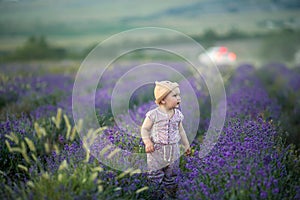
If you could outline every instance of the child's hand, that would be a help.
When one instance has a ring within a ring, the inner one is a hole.
[[[189,147],[184,148],[187,149],[185,151],[185,155],[188,156],[192,155],[191,154],[191,148]]]
[[[149,140],[145,142],[145,149],[146,153],[150,153],[154,152],[154,145],[152,141],[150,140]]]

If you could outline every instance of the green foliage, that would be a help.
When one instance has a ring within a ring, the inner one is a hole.
[[[35,60],[56,59],[61,59],[65,57],[66,55],[66,50],[62,48],[56,48],[49,45],[45,37],[43,36],[38,37],[34,36],[30,36],[23,46],[17,49],[8,59],[9,60]]]
[[[261,57],[263,60],[267,60],[285,62],[289,62],[293,60],[295,52],[300,48],[300,42],[299,31],[296,31],[287,29],[283,29],[283,30],[269,34],[265,39],[260,52]]]
[[[34,132],[26,137],[18,133],[5,134],[6,139],[4,147],[1,153],[9,155],[9,158],[13,159],[8,168],[1,168],[2,175],[9,176],[11,180],[15,181],[15,190],[13,191],[10,184],[5,186],[4,190],[8,198],[14,199],[20,197],[27,199],[32,197],[35,199],[44,198],[59,199],[62,197],[70,199],[73,193],[78,194],[83,190],[88,190],[88,188],[93,191],[97,190],[98,185],[94,183],[94,179],[98,176],[98,172],[102,168],[95,169],[96,164],[90,165],[86,165],[86,162],[78,163],[69,158],[69,163],[63,161],[57,171],[53,173],[44,170],[47,169],[45,160],[46,156],[54,152],[59,155],[65,144],[71,143],[76,139],[78,139],[77,131],[74,127],[72,128],[66,115],[62,115],[62,110],[58,109],[57,116],[49,119],[40,121],[40,123],[34,122],[34,127],[26,127],[31,129],[26,132]],[[59,136],[63,137],[65,141],[60,141]],[[21,178],[26,177],[27,181],[23,182]],[[14,173],[14,177],[9,175]]]
[[[64,146],[64,145],[70,143],[74,141],[77,135],[77,131],[75,127],[71,127],[68,117],[65,114],[62,118],[62,113],[61,109],[58,109],[57,117],[52,117],[52,119],[41,119],[39,123],[36,121],[32,126],[28,126],[31,122],[24,122],[23,130],[29,135],[26,136],[19,132],[14,132],[13,128],[10,133],[6,134],[9,130],[1,130],[0,134],[5,135],[5,143],[2,143],[1,147],[2,159],[2,164],[3,164],[0,168],[0,170],[4,170],[7,175],[11,178],[15,180],[27,175],[23,173],[24,171],[17,166],[20,164],[26,167],[32,166],[38,170],[43,170],[45,167],[43,162],[44,160],[44,156],[49,155],[53,152],[59,153]],[[59,140],[60,135],[62,138],[62,133],[65,133],[67,138],[63,142]],[[15,175],[19,173],[22,175]]]
[[[32,197],[35,199],[45,198],[52,199],[72,199],[73,196],[81,196],[88,199],[92,197],[94,193],[98,191],[98,187],[101,187],[101,182],[97,183],[94,183],[95,178],[98,176],[98,172],[94,172],[92,165],[88,165],[80,162],[76,168],[69,168],[62,170],[60,170],[54,174],[50,175],[47,172],[42,174],[40,177],[36,176],[30,182],[26,182],[28,187],[24,188],[26,192],[25,193],[25,198]],[[84,191],[86,193],[81,193]]]
[[[207,29],[203,34],[199,35],[192,35],[191,37],[195,40],[201,44],[206,48],[211,46],[214,45],[215,42],[220,41],[232,40],[250,38],[259,36],[257,35],[251,35],[243,32],[237,29],[233,29],[228,32],[224,34],[220,34],[215,31],[216,30],[211,29]]]

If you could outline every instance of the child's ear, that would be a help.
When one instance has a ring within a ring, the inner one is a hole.
[[[161,104],[165,104],[165,100],[161,100]]]

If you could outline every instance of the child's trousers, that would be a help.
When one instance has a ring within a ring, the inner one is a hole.
[[[154,145],[155,151],[147,154],[147,163],[149,171],[148,176],[151,182],[152,182],[158,186],[161,185],[166,189],[174,190],[174,188],[177,188],[177,183],[176,181],[177,175],[179,171],[179,162],[180,152],[179,145],[180,144],[176,143],[174,144],[170,144],[166,145],[162,144],[156,144]]]

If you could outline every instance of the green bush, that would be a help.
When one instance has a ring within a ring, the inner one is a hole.
[[[61,59],[65,57],[66,55],[66,50],[62,48],[58,48],[50,46],[44,36],[37,37],[35,36],[30,36],[24,45],[19,48],[10,56],[9,55],[9,60],[35,60],[56,59]]]
[[[299,31],[295,31],[286,29],[279,31],[268,35],[263,42],[260,54],[262,59],[267,60],[273,61],[288,62],[292,61],[294,58],[295,53],[300,47],[300,42]]]

